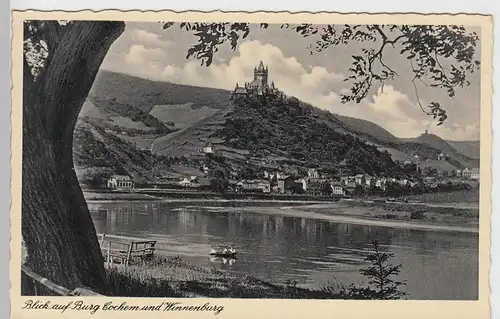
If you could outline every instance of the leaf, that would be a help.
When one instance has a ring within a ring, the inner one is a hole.
[[[174,22],[166,22],[168,23],[164,23],[163,28],[164,30],[170,28],[173,24],[174,26]]]

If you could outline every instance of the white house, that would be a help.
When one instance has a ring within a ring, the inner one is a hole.
[[[365,184],[365,176],[363,174],[359,174],[355,176],[355,181],[357,185],[361,185]]]
[[[481,179],[480,178],[480,169],[478,168],[472,168],[470,171],[470,179],[477,180]]]
[[[332,193],[334,195],[344,195],[344,190],[342,186],[339,182],[333,182],[331,183]]]
[[[270,182],[265,180],[247,180],[242,183],[242,188],[249,191],[256,190],[260,190],[264,193],[268,193],[271,191]]]
[[[471,170],[467,169],[469,168],[464,168],[464,170],[462,172],[462,177],[466,179],[472,178],[471,177]]]
[[[206,154],[213,154],[214,152],[214,148],[212,144],[210,143],[208,143],[208,145],[207,143],[203,149],[203,152]]]
[[[375,181],[374,177],[367,175],[365,175],[365,185],[369,187],[373,186],[372,185]]]
[[[317,179],[319,178],[319,174],[317,170],[313,168],[309,168],[311,169],[308,169],[308,177],[311,179]]]
[[[387,179],[385,178],[380,178],[376,180],[375,185],[376,187],[381,189],[384,190],[385,190]]]
[[[122,175],[112,175],[107,181],[107,187],[113,189],[130,189],[134,188],[134,183],[131,177],[130,176]]]

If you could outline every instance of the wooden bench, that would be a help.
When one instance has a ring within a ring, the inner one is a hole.
[[[138,260],[147,260],[153,257],[157,240],[147,240],[140,238],[138,238],[112,235],[98,234],[101,248],[106,262],[110,264],[118,263],[127,266]]]

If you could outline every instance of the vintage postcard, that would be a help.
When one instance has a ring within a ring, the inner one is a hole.
[[[92,317],[156,318],[173,317],[210,318],[489,318],[489,295],[492,129],[492,17],[476,15],[454,15],[234,12],[123,12],[118,10],[97,12],[13,11],[11,274],[11,312],[13,318]]]

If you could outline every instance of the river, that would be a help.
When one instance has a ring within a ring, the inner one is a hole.
[[[369,264],[364,259],[369,248],[369,241],[375,239],[380,242],[382,249],[395,253],[393,264],[401,263],[403,267],[398,279],[407,281],[406,290],[409,299],[452,300],[476,300],[478,296],[478,233],[457,231],[414,229],[344,223],[310,218],[283,215],[283,207],[292,205],[283,203],[264,203],[266,211],[276,209],[277,215],[259,213],[259,206],[254,203],[205,203],[129,201],[91,202],[89,206],[97,231],[101,233],[158,239],[158,253],[173,256],[180,256],[185,260],[201,266],[218,268],[252,276],[275,283],[296,282],[300,286],[311,288],[320,288],[330,283],[355,284],[366,283],[366,279],[358,271]],[[233,246],[238,252],[238,259],[233,263],[208,257],[210,247]]]

